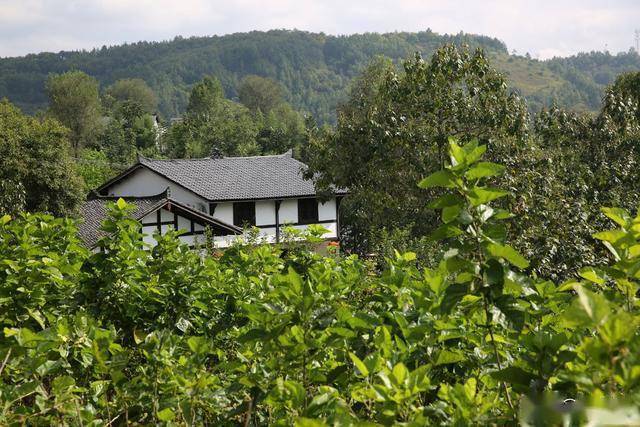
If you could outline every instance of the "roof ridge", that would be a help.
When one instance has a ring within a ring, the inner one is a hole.
[[[277,158],[275,157],[283,158],[290,157],[291,150],[281,154],[262,155],[256,156],[224,156],[221,158],[226,159],[243,159],[264,158]]]
[[[280,154],[261,155],[253,156],[224,156],[220,158],[213,158],[209,157],[199,158],[181,158],[159,159],[155,159],[142,156],[139,156],[139,163],[150,162],[158,162],[181,161],[206,161],[228,159],[249,159],[272,158],[285,158],[292,157],[292,148],[284,153]]]

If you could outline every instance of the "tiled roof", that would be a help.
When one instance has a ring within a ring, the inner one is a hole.
[[[81,216],[83,220],[78,227],[78,234],[87,247],[91,248],[95,246],[99,239],[106,234],[101,228],[102,223],[107,216],[108,212],[108,204],[117,201],[119,197],[108,196],[108,197],[102,196],[92,193],[81,207]],[[198,211],[170,198],[167,190],[157,195],[145,197],[122,197],[126,202],[135,206],[135,208],[130,215],[138,221],[148,214],[170,203],[174,206],[178,206],[183,211],[189,212],[199,218],[210,224],[220,226],[230,231],[239,233],[241,230],[234,226],[214,218],[203,212]]]
[[[308,167],[292,157],[291,151],[284,154],[278,155],[247,157],[230,157],[195,159],[152,160],[140,156],[139,163],[160,174],[206,199],[214,201],[282,198],[312,196],[317,195],[312,181],[303,179],[302,172]],[[338,190],[337,194],[342,194],[346,191]]]

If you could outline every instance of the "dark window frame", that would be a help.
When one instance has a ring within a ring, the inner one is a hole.
[[[310,224],[314,224],[319,222],[319,203],[317,198],[302,198],[297,200],[298,212],[298,223],[302,225]]]
[[[242,202],[233,202],[233,224],[239,227],[243,227],[247,225],[252,226],[256,226],[256,205],[254,201],[246,201]]]

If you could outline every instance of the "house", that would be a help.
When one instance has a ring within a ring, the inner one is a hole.
[[[241,229],[248,226],[257,226],[264,241],[273,243],[281,241],[282,226],[287,225],[303,230],[311,224],[320,224],[328,230],[323,237],[328,240],[339,240],[339,218],[338,213],[340,201],[347,191],[339,189],[327,198],[319,199],[313,182],[302,178],[307,166],[292,157],[292,151],[279,155],[244,157],[214,157],[198,159],[180,159],[160,160],[138,157],[138,162],[94,191],[95,195],[86,202],[81,211],[86,223],[80,234],[89,246],[95,245],[96,224],[106,215],[106,202],[122,197],[126,200],[137,205],[135,215],[142,223],[145,231],[156,229],[163,231],[170,228],[180,229],[187,232],[180,238],[190,245],[196,244],[197,237],[208,226],[213,232],[218,247],[226,247],[241,234]],[[152,238],[147,238],[152,245]]]

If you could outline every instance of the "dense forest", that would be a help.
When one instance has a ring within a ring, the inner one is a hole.
[[[167,118],[180,116],[186,108],[190,87],[207,75],[215,75],[221,82],[227,97],[234,100],[238,95],[239,84],[246,75],[258,75],[276,80],[284,86],[287,100],[297,110],[311,113],[319,123],[335,122],[335,107],[345,96],[349,83],[377,54],[390,58],[397,64],[416,51],[428,58],[442,44],[451,43],[483,48],[499,70],[508,76],[510,84],[526,99],[532,112],[554,101],[561,106],[577,110],[597,111],[605,87],[620,73],[640,69],[640,57],[633,51],[614,55],[600,52],[583,53],[572,57],[541,61],[533,59],[527,54],[510,54],[505,44],[497,39],[469,34],[441,35],[429,30],[416,33],[361,34],[345,36],[336,36],[298,31],[275,30],[266,32],[255,32],[209,37],[176,38],[165,42],[141,42],[86,51],[32,54],[24,57],[0,59],[0,98],[6,97],[25,112],[33,113],[47,106],[45,82],[49,73],[61,73],[71,70],[80,70],[97,79],[102,86],[107,86],[122,78],[141,78],[155,91],[159,99],[159,111]]]

